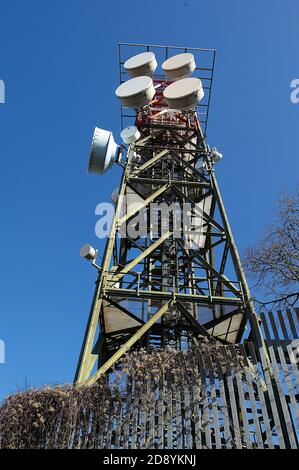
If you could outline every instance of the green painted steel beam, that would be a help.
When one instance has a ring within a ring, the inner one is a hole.
[[[141,210],[145,208],[146,207],[169,188],[169,184],[165,184],[165,185],[161,187],[156,191],[150,195],[147,199],[146,198],[142,204],[140,201],[140,206],[137,207],[126,214],[116,222],[118,228],[128,220],[135,215]]]
[[[169,154],[171,150],[167,149],[162,151],[157,154],[152,158],[140,166],[134,169],[131,174],[134,176],[146,170],[155,164],[162,158]]]
[[[77,385],[89,386],[95,383],[99,378],[102,375],[106,372],[138,341],[151,327],[155,323],[166,313],[173,301],[170,301],[165,304],[144,324],[126,343],[122,345],[119,349],[97,372],[85,382]]]
[[[99,323],[99,318],[102,301],[102,297],[101,295],[105,278],[105,274],[108,270],[111,259],[116,231],[115,221],[119,218],[122,202],[122,198],[124,194],[126,185],[126,176],[127,170],[123,171],[119,195],[115,210],[114,221],[112,225],[106,246],[103,258],[102,270],[99,274],[91,308],[85,333],[78,363],[75,375],[75,382],[80,382],[86,380],[96,361],[98,356],[91,353],[94,344],[96,331]]]
[[[135,258],[119,272],[112,273],[117,270],[117,266],[112,267],[110,272],[107,278],[107,282],[111,283],[111,281],[114,283],[119,281],[124,275],[128,273],[139,263],[145,258],[148,256],[166,240],[168,239],[171,234],[171,232],[167,231],[166,233],[162,235],[162,237],[157,240],[141,253]]]
[[[172,292],[162,291],[145,290],[139,289],[138,292],[135,290],[123,288],[106,288],[105,293],[110,296],[125,297],[129,298],[158,299],[166,299],[172,298],[173,294]],[[176,293],[176,297],[185,301],[192,301],[204,304],[212,305],[209,300],[209,296],[192,294]],[[213,296],[213,303],[226,305],[230,305],[243,306],[243,300],[235,297]]]
[[[209,183],[204,182],[181,180],[169,180],[164,178],[154,179],[156,178],[141,177],[137,177],[129,176],[127,180],[131,183],[138,182],[136,183],[149,184],[155,184],[155,185],[168,183],[172,185],[180,186],[185,187],[203,188],[210,189],[210,186],[211,187]]]
[[[234,284],[224,275],[219,273],[216,269],[205,260],[199,253],[192,249],[189,249],[190,254],[195,258],[198,259],[199,263],[206,269],[210,271],[213,275],[223,282],[233,293],[239,297],[241,296],[241,292],[240,289],[236,288]],[[184,241],[180,239],[178,241],[181,246],[184,246]]]

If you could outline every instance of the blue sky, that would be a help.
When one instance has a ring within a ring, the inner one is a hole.
[[[99,202],[108,200],[112,189],[119,184],[120,171],[116,168],[103,177],[88,175],[86,169],[92,132],[95,125],[112,130],[118,139],[119,131],[119,104],[113,93],[118,83],[117,42],[136,42],[217,48],[216,68],[207,141],[223,153],[224,157],[217,167],[218,178],[237,243],[240,250],[257,240],[262,228],[272,220],[272,208],[280,191],[296,184],[298,180],[298,128],[299,106],[290,102],[290,82],[299,76],[299,4],[297,0],[250,0],[158,0],[145,3],[135,0],[104,2],[92,0],[38,1],[0,0],[0,78],[6,85],[6,104],[0,104],[1,206],[1,260],[0,337],[6,344],[6,364],[0,364],[0,398],[26,384],[63,383],[73,379],[93,291],[96,272],[79,257],[79,247],[89,241],[103,251],[103,243],[95,237],[95,207]]]

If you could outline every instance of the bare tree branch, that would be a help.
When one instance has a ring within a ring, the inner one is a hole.
[[[256,245],[247,249],[244,254],[243,259],[244,267],[253,283],[255,289],[261,289],[267,297],[266,301],[255,300],[258,304],[263,306],[271,304],[282,307],[294,306],[299,298],[299,188],[292,193],[285,192],[279,200],[276,212],[276,218],[275,223],[266,227],[260,239]]]
[[[299,292],[295,292],[295,293],[284,296],[285,297],[277,298],[277,299],[265,302],[262,302],[255,298],[253,299],[254,301],[262,306],[267,306],[267,305],[280,303],[287,301],[289,302],[292,298],[295,300],[291,301],[289,305],[294,306],[297,302],[299,298]]]

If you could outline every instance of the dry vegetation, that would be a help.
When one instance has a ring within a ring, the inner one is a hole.
[[[241,356],[237,356],[233,359],[221,352],[218,344],[212,344],[203,338],[193,349],[183,353],[169,348],[163,351],[154,351],[150,354],[143,350],[136,351],[126,355],[122,362],[122,369],[113,371],[108,382],[105,376],[95,386],[76,388],[69,385],[36,389],[31,389],[8,396],[0,408],[0,448],[109,448],[112,441],[116,442],[120,437],[117,423],[126,423],[121,425],[129,429],[134,416],[143,412],[148,415],[155,406],[167,399],[167,391],[192,390],[193,406],[201,404],[205,397],[204,387],[198,387],[199,370],[198,363],[208,360],[216,362],[224,372],[229,366],[242,371],[243,365]]]

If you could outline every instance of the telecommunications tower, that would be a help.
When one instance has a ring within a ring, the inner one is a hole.
[[[122,58],[123,51],[134,51],[143,46],[120,44],[120,84],[115,93],[121,103],[121,121],[129,124],[121,133],[123,145],[116,145],[111,132],[96,128],[94,133],[88,171],[102,174],[116,162],[123,170],[120,186],[111,194],[115,204],[115,213],[101,266],[96,263],[97,251],[87,244],[81,248],[81,255],[92,260],[99,272],[95,293],[76,374],[75,383],[92,384],[115,364],[129,349],[142,347],[148,349],[169,347],[186,349],[192,346],[193,338],[199,335],[227,344],[237,343],[241,340],[246,322],[250,320],[256,341],[262,343],[256,316],[215,175],[214,166],[223,156],[214,148],[210,148],[206,141],[206,134],[216,51],[207,49],[189,49],[155,46],[156,53],[147,45],[144,52]],[[159,58],[161,69],[157,74]]]
[[[215,167],[223,155],[207,143],[206,136],[215,61],[215,50],[134,44],[119,44],[120,83],[115,93],[121,105],[121,146],[116,143],[111,132],[95,127],[88,171],[103,174],[115,163],[122,171],[121,183],[110,195],[115,205],[110,233],[100,262],[97,250],[88,244],[81,247],[81,255],[92,262],[99,274],[75,377],[75,386],[88,386],[97,382],[102,375],[121,367],[121,358],[129,351],[169,351],[173,348],[188,354],[176,352],[185,358],[195,355],[187,367],[189,378],[181,390],[170,386],[171,381],[155,384],[157,394],[149,413],[141,409],[135,398],[107,416],[107,432],[103,431],[103,445],[118,448],[204,448],[275,448],[297,448],[299,435],[298,384],[298,361],[294,360],[293,341],[298,342],[299,311],[273,314],[269,311],[257,317],[251,297],[215,174]],[[198,343],[204,343],[220,351],[220,357],[195,351]]]

